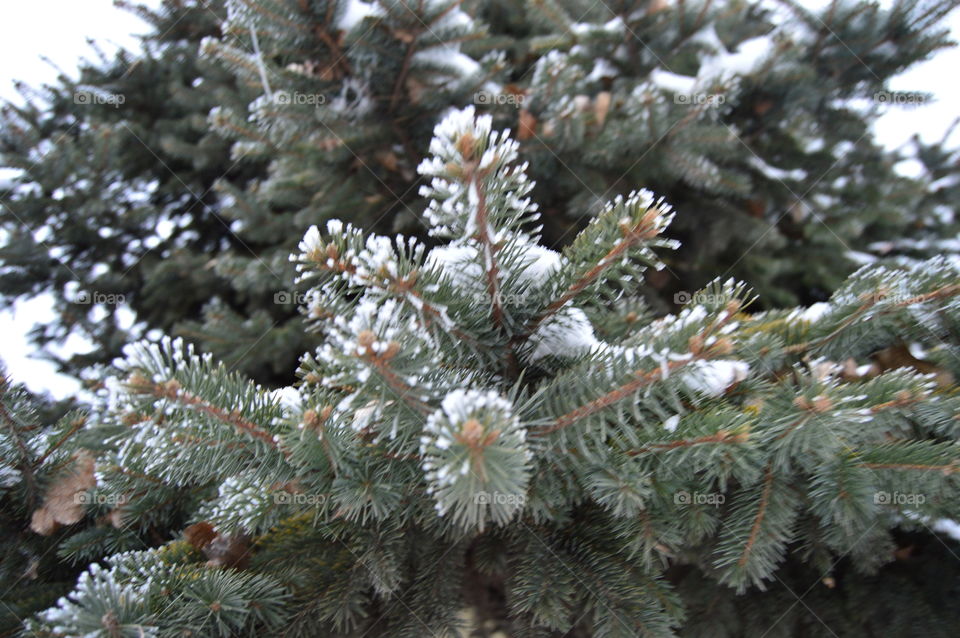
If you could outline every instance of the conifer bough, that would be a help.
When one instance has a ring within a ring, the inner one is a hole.
[[[653,321],[635,296],[646,268],[661,266],[656,252],[675,245],[661,236],[673,214],[666,203],[643,191],[613,199],[562,254],[539,246],[536,206],[514,140],[469,108],[452,112],[437,126],[430,157],[421,164],[431,235],[447,242],[432,248],[412,238],[371,236],[337,220],[307,232],[294,259],[310,294],[304,312],[324,345],[303,357],[297,387],[268,392],[176,341],[132,346],[87,426],[108,442],[96,462],[96,493],[113,497],[125,528],[179,515],[190,525],[183,538],[154,549],[118,554],[83,575],[73,593],[28,623],[39,636],[223,636],[242,635],[457,636],[461,610],[479,587],[496,590],[513,636],[668,636],[685,627],[685,604],[668,570],[686,565],[701,579],[740,592],[765,589],[785,564],[806,563],[826,577],[845,556],[868,572],[893,559],[893,529],[923,529],[958,515],[960,400],[949,377],[958,373],[959,269],[955,261],[937,258],[915,266],[872,265],[859,270],[829,301],[814,308],[748,313],[752,293],[741,282],[714,282],[678,314]],[[906,342],[942,371],[941,376],[866,365],[870,355]]]
[[[291,302],[303,291],[287,290],[295,273],[287,260],[305,226],[340,216],[371,232],[421,232],[417,166],[427,149],[433,127],[447,108],[472,103],[493,115],[498,128],[514,127],[536,181],[546,243],[553,246],[573,236],[601,207],[607,193],[645,185],[682,211],[669,233],[684,242],[681,251],[664,256],[671,269],[647,281],[658,313],[674,309],[674,294],[695,290],[721,272],[751,283],[764,310],[825,300],[857,266],[877,258],[911,260],[960,251],[958,151],[942,141],[884,150],[869,132],[877,110],[930,99],[917,92],[892,91],[893,78],[951,44],[942,20],[960,0],[836,1],[811,12],[792,0],[619,0],[164,0],[149,8],[121,1],[151,26],[141,48],[83,63],[77,79],[64,72],[50,88],[20,86],[22,103],[0,106],[0,303],[41,294],[54,295],[54,313],[30,338],[74,377],[121,354],[122,346],[150,332],[182,336],[225,363],[271,387],[290,384],[299,355],[315,346]],[[84,353],[63,353],[52,346],[77,333],[93,345]],[[907,178],[894,168],[909,158],[918,175]]]

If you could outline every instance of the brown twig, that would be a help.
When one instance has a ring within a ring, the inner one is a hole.
[[[759,533],[762,524],[765,518],[768,505],[773,484],[773,474],[771,466],[767,465],[765,473],[763,490],[757,515],[752,526],[750,534],[738,564],[742,568],[748,560]]]

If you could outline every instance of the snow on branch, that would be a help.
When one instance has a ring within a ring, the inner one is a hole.
[[[529,475],[529,466],[532,456],[525,444],[526,432],[513,412],[513,406],[509,401],[492,391],[456,390],[445,397],[440,408],[428,418],[421,441],[422,466],[428,482],[427,492],[435,497],[437,514],[443,516],[452,511],[454,520],[465,527],[483,529],[488,519],[500,525],[509,521],[523,506]]]

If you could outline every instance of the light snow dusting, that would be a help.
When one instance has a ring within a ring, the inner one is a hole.
[[[672,433],[676,431],[680,421],[680,415],[673,415],[666,420],[663,424],[663,428],[668,432]]]
[[[362,0],[347,0],[345,8],[336,24],[337,28],[343,31],[350,31],[359,24],[367,17],[377,17],[383,15],[383,10],[377,2],[366,2]],[[338,3],[342,5],[345,3]]]
[[[601,342],[595,337],[593,327],[585,313],[577,308],[567,307],[543,323],[530,338],[530,342],[534,347],[529,359],[534,362],[549,356],[557,356],[574,357],[586,354],[601,346]]]
[[[750,370],[749,364],[741,361],[729,360],[721,360],[705,361],[699,360],[691,363],[683,374],[684,382],[687,387],[693,391],[712,397],[722,396],[732,385],[747,378]]]

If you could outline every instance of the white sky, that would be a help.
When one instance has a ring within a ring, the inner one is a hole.
[[[46,56],[62,69],[72,74],[79,58],[94,57],[86,38],[95,39],[105,51],[112,53],[118,45],[136,49],[137,41],[133,34],[149,32],[148,26],[131,14],[114,7],[112,0],[6,0],[0,25],[0,60],[5,61],[0,71],[0,99],[17,99],[12,84],[16,78],[35,86],[55,79],[56,71],[40,57]],[[936,102],[917,109],[890,109],[876,126],[878,137],[890,146],[899,146],[917,132],[926,142],[939,140],[948,126],[960,113],[960,84],[956,81],[960,60],[960,51],[956,48],[945,52],[891,82],[892,89],[929,91],[936,96]],[[56,374],[50,364],[30,357],[33,351],[25,335],[35,322],[51,315],[53,301],[48,297],[18,301],[14,313],[0,313],[0,354],[14,380],[24,382],[34,391],[50,391],[54,396],[61,397],[74,393],[79,387],[72,379]],[[949,20],[954,39],[960,40],[960,11],[954,11]],[[80,339],[65,345],[67,351],[85,350]],[[800,0],[810,7],[826,4],[828,0]],[[960,144],[960,132],[955,132],[951,142]],[[157,5],[157,0],[146,0],[146,4]]]

